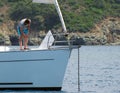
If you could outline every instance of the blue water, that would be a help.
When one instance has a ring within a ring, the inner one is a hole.
[[[0,93],[37,93],[120,93],[120,46],[83,46],[79,49],[80,51],[79,55],[80,59],[79,58],[80,66],[80,76],[79,74],[80,80],[80,91],[78,91],[78,50],[76,49],[73,50],[71,55],[70,58],[69,63],[66,70],[65,76],[63,82],[63,86],[62,91],[6,91],[0,91]]]

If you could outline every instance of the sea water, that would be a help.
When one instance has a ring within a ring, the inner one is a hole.
[[[120,93],[120,46],[82,46],[79,50],[79,56],[78,53],[78,49],[74,49],[71,53],[70,59],[68,64],[63,82],[62,91],[6,91],[0,91],[0,93],[37,93]],[[80,63],[79,66],[81,68],[78,68],[78,62]],[[77,90],[80,88],[80,91]],[[79,83],[80,85],[80,86],[78,85]],[[78,72],[79,69],[79,74]],[[78,59],[79,57],[79,61]],[[78,79],[79,77],[79,81]]]

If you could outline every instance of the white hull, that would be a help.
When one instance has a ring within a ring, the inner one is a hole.
[[[64,76],[65,71],[69,58],[71,49],[69,48],[70,46],[66,48],[59,49],[53,48],[55,49],[50,49],[54,41],[54,37],[53,37],[51,32],[49,32],[46,36],[42,43],[38,49],[34,49],[27,51],[18,51],[18,49],[13,51],[13,50],[8,47],[0,47],[0,85],[0,89],[33,89],[56,90],[60,90],[62,87],[62,83]],[[65,34],[66,34],[67,31],[66,28],[59,5],[57,1],[58,0],[33,0],[33,2],[51,4],[55,4],[55,6],[59,15]]]
[[[64,48],[66,49],[60,49],[42,50],[38,50],[20,51],[12,51],[0,52],[0,89],[34,89],[51,90],[60,90],[62,87],[62,83],[64,76],[65,70],[69,59],[70,53],[70,49],[68,48]]]

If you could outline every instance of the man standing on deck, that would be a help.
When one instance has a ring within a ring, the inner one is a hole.
[[[20,50],[23,50],[22,45],[23,42],[21,41],[24,40],[24,47],[25,51],[27,49],[29,49],[27,45],[28,43],[28,37],[30,29],[31,20],[26,18],[22,19],[19,23],[17,27],[17,34],[18,32],[19,40]]]

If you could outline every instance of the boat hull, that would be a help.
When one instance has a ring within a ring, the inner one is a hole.
[[[49,90],[61,90],[62,86],[62,82],[64,77],[66,67],[69,59],[70,54],[70,50],[69,48],[67,49],[61,49],[43,50],[38,50],[22,51],[4,52],[0,52],[0,89],[32,89]]]

